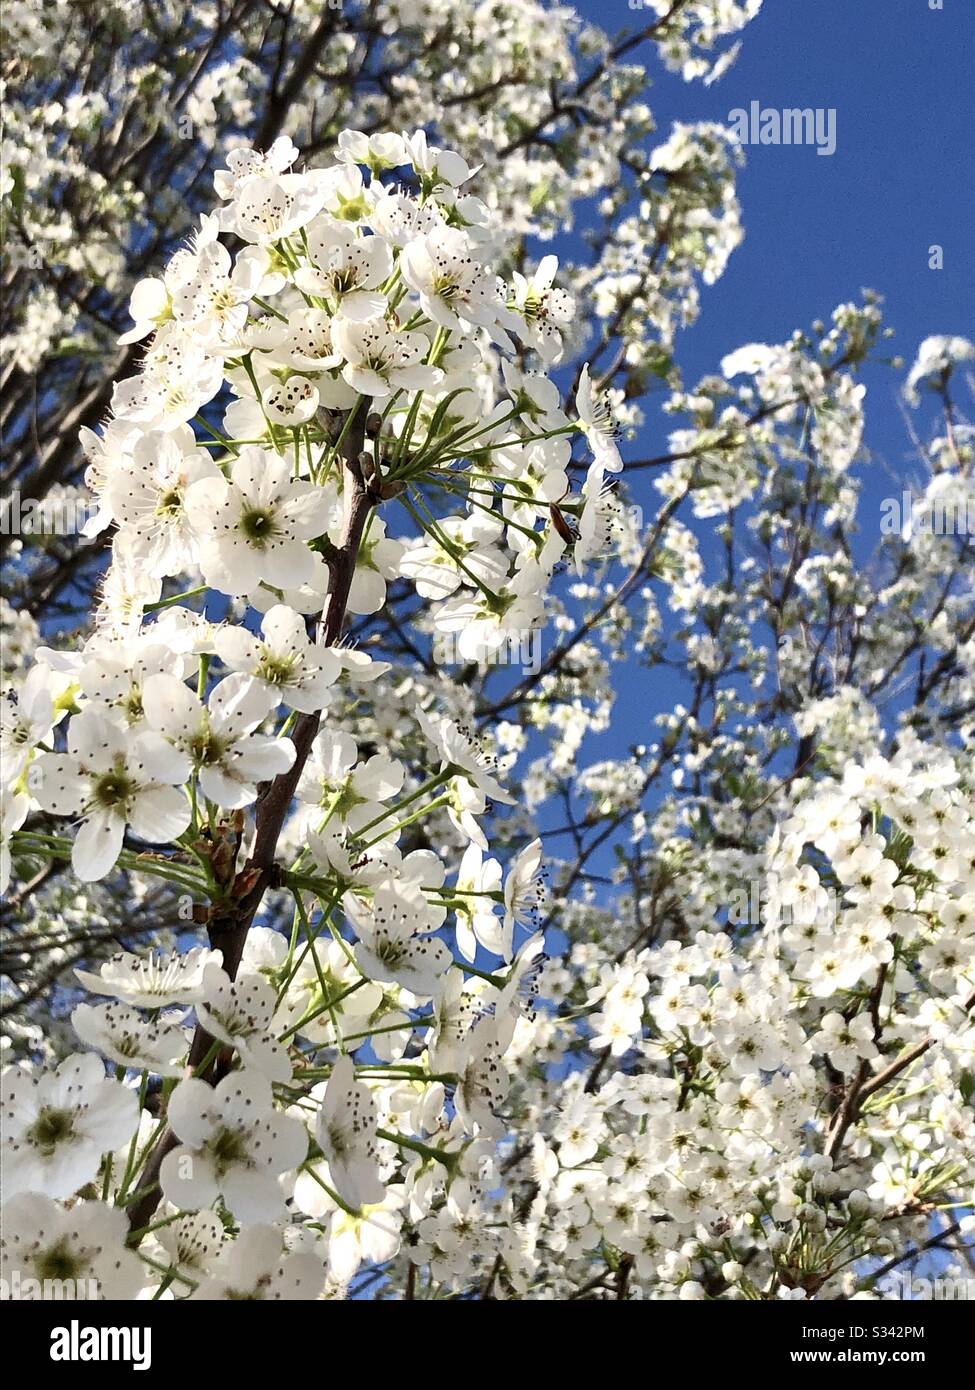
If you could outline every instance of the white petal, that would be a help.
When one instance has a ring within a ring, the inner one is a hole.
[[[281,1191],[275,1178],[267,1171],[251,1171],[237,1164],[224,1178],[222,1184],[222,1194],[226,1206],[240,1224],[252,1224],[268,1221],[283,1220],[286,1216],[286,1209]]]
[[[385,313],[387,302],[385,296],[377,292],[356,291],[342,297],[338,312],[348,320],[355,322],[363,322],[381,315]]]
[[[215,767],[205,767],[200,770],[199,779],[204,796],[221,808],[230,810],[243,808],[256,800],[257,790],[255,785],[231,777],[222,769]]]
[[[189,1077],[179,1083],[170,1096],[167,1111],[167,1120],[180,1141],[196,1146],[202,1145],[213,1131],[214,1125],[211,1110],[214,1105],[214,1091],[204,1082],[194,1077]]]
[[[95,810],[87,819],[80,828],[72,848],[72,866],[78,878],[84,882],[92,882],[103,878],[114,866],[121,850],[124,836],[125,822],[115,811]]]
[[[99,772],[110,770],[117,756],[125,751],[125,735],[120,727],[90,705],[71,721],[68,733],[68,746],[70,751],[78,756],[86,767]]]
[[[52,754],[41,754],[31,766],[28,772],[28,787],[44,811],[62,815],[70,815],[79,813],[86,799],[88,780],[80,774],[78,761],[75,757]]]
[[[267,610],[262,623],[262,633],[269,647],[275,652],[290,652],[299,653],[305,651],[309,645],[304,618],[288,605],[278,604]]]
[[[143,686],[143,709],[148,722],[153,729],[171,738],[182,739],[188,738],[200,728],[203,722],[203,709],[200,701],[183,682],[169,674],[159,674],[148,677]]]
[[[132,831],[139,838],[150,842],[163,844],[175,840],[187,829],[191,818],[190,807],[182,791],[175,787],[152,787],[138,794],[131,805],[129,820]]]
[[[177,1208],[188,1210],[198,1210],[210,1206],[219,1194],[219,1186],[213,1163],[206,1154],[184,1147],[173,1149],[164,1159],[160,1169],[160,1183],[164,1197]]]
[[[251,781],[265,781],[289,770],[294,763],[296,752],[294,745],[289,738],[272,738],[261,735],[253,735],[239,746],[239,755],[234,762],[235,771]]]
[[[315,555],[299,540],[286,539],[271,546],[261,553],[259,561],[261,576],[272,586],[279,589],[289,589],[298,588],[312,578],[315,568]]]
[[[212,729],[221,736],[237,739],[258,725],[268,713],[267,691],[251,677],[242,672],[234,672],[219,682],[210,695],[208,703]]]
[[[221,661],[231,669],[253,673],[260,658],[260,643],[248,632],[242,628],[223,626],[216,629],[213,638],[215,650]]]
[[[150,781],[173,785],[182,783],[188,779],[192,768],[192,762],[188,755],[177,748],[160,734],[148,732],[138,736],[133,743],[132,755],[134,760],[140,764],[143,776]]]

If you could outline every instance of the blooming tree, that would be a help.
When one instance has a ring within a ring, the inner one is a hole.
[[[884,1296],[891,1273],[935,1249],[947,1269],[971,1257],[975,1063],[975,800],[971,764],[975,624],[969,535],[919,524],[930,509],[972,497],[972,436],[956,401],[972,344],[943,336],[923,343],[904,390],[913,408],[935,409],[917,517],[889,531],[869,567],[856,552],[864,389],[857,372],[884,336],[876,295],[777,345],[749,344],[690,386],[674,360],[679,333],[740,239],[733,137],[707,122],[656,136],[636,55],[647,45],[688,79],[716,80],[761,0],[656,3],[618,40],[531,0],[444,8],[431,0],[278,8],[236,4],[108,7],[91,35],[72,6],[8,6],[25,71],[16,73],[3,211],[23,251],[8,343],[12,482],[53,508],[84,489],[92,513],[82,538],[15,538],[7,562],[2,746],[9,1067],[3,1075],[4,1276],[94,1280],[104,1298],[753,1299]],[[645,720],[612,745],[614,679],[645,694]],[[540,249],[588,205],[592,237],[575,264]],[[634,458],[654,392],[673,421],[663,453]],[[519,671],[502,659],[527,647],[538,656]],[[109,26],[124,62],[107,75]]]

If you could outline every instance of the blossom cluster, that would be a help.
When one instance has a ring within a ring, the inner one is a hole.
[[[448,32],[434,0],[242,12],[239,46],[212,41],[210,9],[172,0],[141,35],[138,3],[111,3],[113,79],[98,83],[102,48],[68,1],[7,16],[43,98],[36,121],[14,100],[3,198],[20,271],[6,412],[38,484],[76,487],[66,454],[81,432],[92,523],[78,547],[12,541],[2,649],[0,878],[8,889],[9,1068],[3,1076],[3,1275],[92,1279],[104,1298],[812,1299],[885,1296],[887,1273],[922,1259],[964,1273],[973,1234],[974,643],[969,537],[905,524],[863,559],[878,522],[859,486],[867,455],[865,364],[889,331],[873,293],[780,343],[748,343],[695,383],[681,378],[676,342],[742,237],[735,140],[711,121],[656,132],[633,39],[611,40],[565,7],[515,0],[455,6]],[[960,405],[973,344],[939,335],[923,341],[902,388],[909,407],[937,410],[933,439],[917,435],[924,501],[971,490],[974,435]],[[639,38],[686,78],[718,79],[760,0],[646,0]],[[73,343],[91,362],[131,311],[101,394],[67,382]],[[151,48],[200,53],[169,101]],[[586,218],[577,264],[547,254],[546,239]],[[660,452],[636,458],[652,392],[663,406]],[[498,668],[527,634],[543,653],[535,671]]]
[[[389,666],[340,641],[345,613],[375,613],[398,577],[437,601],[433,621],[480,651],[545,619],[545,585],[570,544],[551,516],[554,502],[577,508],[576,565],[598,546],[607,475],[621,468],[608,413],[585,375],[571,422],[543,368],[559,357],[574,301],[555,284],[555,257],[506,284],[491,267],[496,251],[481,201],[461,191],[473,172],[459,154],[428,145],[425,135],[366,135],[342,134],[335,164],[295,173],[296,148],[283,137],[266,154],[238,149],[215,181],[223,205],[164,271],[134,287],[130,341],[148,340],[139,374],[117,383],[105,429],[83,436],[98,510],[91,532],[112,528],[112,556],[92,634],[77,653],[44,648],[4,713],[6,838],[17,853],[67,858],[83,885],[131,867],[187,891],[216,944],[252,886],[266,825],[261,808],[278,787],[297,804],[289,829],[294,861],[275,864],[271,888],[293,897],[291,935],[253,925],[232,964],[218,944],[181,954],[120,955],[79,981],[109,1003],[79,1003],[71,1017],[76,1037],[140,1083],[105,1079],[95,1054],[74,1054],[39,1081],[20,1065],[8,1073],[5,1193],[64,1200],[97,1180],[118,1207],[145,1183],[178,1214],[180,1239],[203,1238],[214,1202],[241,1228],[287,1222],[293,1211],[335,1229],[316,1259],[343,1286],[367,1256],[373,1220],[391,1234],[406,1203],[419,1223],[450,1193],[486,1191],[508,1083],[502,1059],[533,988],[542,847],[533,839],[502,869],[478,824],[489,804],[512,803],[495,757],[476,735],[434,708],[414,708],[428,775],[383,752],[366,753],[327,717],[331,704],[364,699]],[[458,863],[402,843],[405,830],[442,805],[469,847]],[[588,437],[594,457],[577,500],[568,500],[572,436]],[[144,1108],[151,1077],[164,1084],[165,1119]],[[171,1278],[205,1297],[216,1271]],[[387,535],[382,507],[405,516],[403,538]],[[537,356],[538,371],[514,363],[516,340]],[[50,817],[73,821],[73,838],[51,833]],[[497,960],[502,975],[465,969],[476,960]],[[227,233],[243,244],[234,258],[220,237]]]

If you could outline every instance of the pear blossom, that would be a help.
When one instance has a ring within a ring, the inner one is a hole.
[[[606,472],[620,472],[623,464],[615,438],[615,428],[611,411],[604,397],[594,390],[588,362],[582,368],[575,399],[576,411],[596,460]]]
[[[428,718],[423,710],[417,710],[417,719],[427,739],[442,759],[442,768],[453,768],[476,789],[496,801],[512,805],[513,799],[501,786],[494,775],[495,761],[472,736],[470,732],[447,717],[436,720]]]
[[[290,1080],[292,1068],[285,1052],[270,1033],[276,1002],[275,990],[259,974],[249,973],[237,982],[232,981],[220,965],[212,962],[203,967],[203,994],[196,1004],[197,1017],[208,1033],[236,1050],[243,1066],[251,1068],[274,1081]]]
[[[304,955],[295,969],[276,1016],[276,1023],[281,1033],[310,1039],[320,1046],[335,1046],[340,1040],[351,1051],[361,1048],[369,1040],[371,1019],[383,1008],[384,994],[381,985],[363,980],[346,950],[333,940]]]
[[[231,467],[229,482],[220,477],[203,478],[193,483],[184,494],[184,508],[191,524],[205,536],[199,561],[207,581],[225,593],[244,594],[263,581],[280,588],[296,587],[311,577],[314,569],[313,555],[303,543],[325,532],[328,522],[328,497],[307,483],[291,481],[288,462],[255,446],[246,446]]]
[[[498,333],[498,322],[507,316],[495,276],[475,258],[474,249],[464,232],[459,229],[441,226],[407,245],[400,262],[402,274],[409,285],[418,292],[421,306],[432,321],[448,329],[477,325]]]
[[[44,1193],[54,1197],[68,1197],[95,1177],[103,1154],[115,1150],[130,1139],[138,1127],[137,1094],[119,1082],[106,1078],[103,1061],[92,1053],[69,1055],[55,1070],[36,1074],[19,1065],[6,1068],[2,1074],[0,1107],[4,1118],[0,1147],[2,1153],[5,1196],[11,1197],[20,1192]]]
[[[455,1103],[458,1114],[467,1130],[472,1131],[475,1126],[483,1133],[495,1136],[504,1130],[498,1111],[506,1096],[509,1077],[501,1059],[503,1049],[499,1041],[497,1021],[487,1014],[476,1023],[467,1036],[455,1094]]]
[[[296,789],[297,796],[304,802],[327,809],[353,832],[373,821],[382,812],[382,804],[398,794],[402,787],[406,771],[403,764],[383,753],[377,753],[360,762],[358,749],[351,735],[326,728],[318,734]]]
[[[270,384],[261,394],[261,408],[269,421],[290,428],[302,426],[313,418],[319,406],[320,396],[314,384],[303,376],[291,376],[286,381]]]
[[[539,910],[546,898],[542,861],[543,853],[542,841],[537,837],[522,849],[511,863],[505,876],[503,892],[506,931],[511,932],[515,924],[532,926],[536,924]]]
[[[873,1023],[867,1014],[858,1014],[848,1021],[839,1013],[832,1011],[823,1015],[820,1031],[810,1040],[810,1045],[816,1050],[821,1049],[828,1054],[831,1062],[840,1071],[851,1071],[860,1060],[870,1060],[878,1055],[873,1039]]]
[[[387,242],[380,236],[359,237],[347,226],[321,223],[309,233],[308,246],[311,265],[296,272],[295,283],[306,293],[327,299],[341,318],[358,322],[384,315],[387,301],[379,288],[392,272],[392,256]]]
[[[172,315],[176,321],[196,334],[204,341],[222,341],[235,335],[247,321],[249,302],[261,286],[269,266],[269,257],[262,251],[254,247],[244,252],[233,261],[226,247],[216,239],[219,227],[216,218],[204,219],[204,232],[197,238],[195,258],[179,264],[179,283],[170,288]]]
[[[341,662],[334,652],[309,640],[303,620],[288,605],[274,605],[264,616],[261,627],[263,640],[259,640],[238,627],[220,627],[214,633],[214,646],[221,660],[229,669],[250,675],[260,687],[266,690],[269,701],[284,700],[291,708],[311,713],[327,706],[331,697],[330,689],[341,671]]]
[[[916,407],[920,401],[919,386],[924,385],[935,390],[946,383],[955,366],[975,359],[975,344],[963,337],[956,335],[931,335],[920,344],[915,361],[910,370],[904,390],[905,397],[911,405]]]
[[[394,132],[382,132],[368,135],[358,130],[343,130],[338,136],[338,154],[354,164],[365,164],[376,171],[386,168],[394,168],[406,163],[410,157],[405,137]]]
[[[222,964],[222,952],[204,947],[194,947],[184,954],[153,952],[143,956],[123,950],[103,961],[98,972],[76,969],[75,974],[81,984],[93,994],[108,995],[136,1008],[157,1009],[179,1004],[196,1004],[204,995],[204,972],[208,964]]]
[[[551,255],[543,257],[530,279],[517,272],[513,274],[514,304],[526,323],[525,338],[546,363],[558,361],[562,353],[562,336],[574,316],[574,301],[566,291],[555,288],[554,282],[558,267],[557,257]]]
[[[208,1278],[213,1262],[219,1258],[226,1244],[223,1225],[215,1213],[205,1211],[182,1215],[162,1225],[151,1236],[158,1249],[159,1262],[174,1271],[174,1282],[169,1287],[175,1296],[193,1296],[193,1292]]]
[[[255,732],[269,710],[265,688],[242,672],[234,672],[214,686],[206,705],[174,676],[158,675],[148,678],[144,691],[144,707],[148,724],[168,743],[171,759],[179,765],[182,775],[187,775],[191,767],[196,771],[203,794],[218,805],[232,809],[250,804],[257,797],[257,783],[289,769],[296,754],[290,738],[277,739]]]
[[[468,847],[460,864],[456,888],[458,897],[456,909],[458,950],[467,961],[474,961],[478,945],[508,961],[511,954],[511,936],[504,921],[497,916],[492,896],[500,890],[502,874],[501,867],[497,860],[491,859],[484,861],[481,847],[473,841]]]
[[[130,739],[117,724],[91,705],[69,723],[67,754],[41,753],[30,769],[30,791],[44,809],[61,814],[82,815],[82,824],[72,846],[72,868],[81,881],[90,882],[104,877],[117,862],[127,826],[140,838],[157,843],[177,838],[190,823],[190,808],[184,795],[174,784],[185,782],[191,764],[156,733],[147,730]]]
[[[151,574],[160,576],[184,571],[195,561],[201,538],[187,516],[184,503],[187,489],[199,479],[220,477],[217,467],[204,451],[187,446],[186,436],[179,429],[170,431],[149,431],[140,438],[133,448],[130,467],[112,471],[106,489],[106,499],[116,520],[129,529],[135,548],[145,554]]]
[[[459,153],[452,150],[429,145],[425,131],[421,129],[408,136],[403,137],[404,153],[420,174],[433,183],[443,181],[455,188],[465,182],[476,172]]]
[[[441,977],[450,964],[450,951],[444,942],[426,935],[426,924],[416,904],[391,886],[375,888],[371,904],[360,903],[352,894],[346,895],[346,909],[359,937],[355,950],[356,960],[363,974],[370,980],[401,985],[412,993],[428,997],[435,995],[441,987]]]
[[[116,383],[112,399],[112,409],[120,419],[148,430],[176,428],[187,423],[215,396],[223,379],[220,362],[209,356],[206,347],[181,325],[171,322],[158,331],[143,362],[141,373]]]
[[[236,1240],[224,1244],[218,1257],[211,1263],[207,1277],[200,1281],[190,1298],[201,1301],[232,1300],[311,1300],[318,1296],[325,1279],[324,1261],[310,1251],[289,1251],[283,1247],[279,1230],[275,1226],[257,1225],[246,1228]]]
[[[406,1200],[406,1194],[401,1186],[389,1187],[382,1203],[369,1206],[355,1215],[336,1209],[330,1220],[328,1247],[329,1274],[341,1285],[347,1285],[363,1262],[382,1264],[393,1257],[400,1247]]]
[[[40,665],[33,668],[24,681],[17,695],[9,687],[0,697],[0,756],[2,760],[4,785],[11,788],[18,782],[39,744],[46,742],[65,711],[55,709],[51,673]]]
[[[325,194],[321,187],[297,174],[282,172],[276,175],[249,172],[234,190],[234,201],[220,212],[220,223],[222,230],[236,233],[245,241],[256,246],[265,246],[290,235],[308,224],[323,205]]]
[[[341,374],[349,386],[364,396],[380,399],[388,396],[397,390],[420,390],[435,387],[442,379],[443,374],[439,368],[424,363],[432,345],[421,332],[391,329],[384,320],[372,319],[362,322],[337,317],[332,323],[332,342],[345,362]]]
[[[297,1167],[307,1152],[307,1133],[299,1120],[279,1114],[273,1107],[270,1081],[251,1071],[229,1073],[214,1089],[194,1076],[181,1081],[169,1097],[168,1121],[180,1142],[163,1160],[160,1179],[164,1195],[179,1210],[198,1210],[211,1204],[219,1195],[240,1224],[251,1225],[280,1218],[285,1209],[276,1176]]]
[[[65,1288],[73,1286],[78,1297],[117,1301],[134,1299],[149,1281],[138,1255],[125,1247],[129,1228],[124,1211],[101,1202],[85,1200],[67,1209],[36,1190],[9,1195],[2,1208],[3,1240],[0,1250],[0,1278],[11,1288],[15,1271],[19,1279],[17,1298],[43,1298],[53,1280],[63,1298]]]
[[[96,639],[87,645],[77,676],[77,683],[82,694],[98,708],[106,707],[112,718],[136,729],[143,723],[144,713],[142,701],[145,682],[151,675],[183,673],[188,669],[185,655],[179,652],[177,639],[166,641],[164,631],[155,625],[133,641]]]
[[[299,151],[289,136],[278,136],[266,151],[258,151],[242,145],[230,149],[226,156],[227,170],[219,169],[214,176],[214,186],[218,197],[227,201],[235,196],[248,179],[259,177],[272,177],[286,172],[299,156]]]
[[[574,546],[573,555],[576,573],[582,574],[584,566],[588,561],[608,555],[615,528],[619,526],[620,505],[613,490],[606,483],[603,476],[604,458],[590,466],[586,477],[584,501],[578,524],[578,537]]]
[[[411,579],[420,597],[440,599],[452,594],[462,584],[471,585],[479,580],[492,588],[500,587],[507,576],[508,564],[496,542],[500,540],[502,529],[500,520],[481,512],[465,517],[448,517],[439,522],[438,533],[444,541],[430,535],[410,548],[400,560],[398,568],[400,573]]]
[[[161,1076],[180,1076],[183,1070],[182,1060],[188,1049],[188,1036],[176,1025],[160,1020],[145,1020],[132,1008],[124,1004],[113,1003],[97,1006],[80,1004],[73,1010],[71,1018],[72,1026],[79,1039],[119,1065],[138,1071],[148,1071]]]

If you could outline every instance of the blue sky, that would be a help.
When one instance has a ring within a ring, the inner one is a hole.
[[[749,341],[778,342],[868,286],[885,296],[885,321],[897,330],[890,349],[912,361],[918,342],[932,332],[972,334],[975,318],[975,122],[970,94],[975,55],[975,4],[970,0],[944,0],[944,10],[930,10],[927,0],[767,0],[758,17],[744,31],[736,65],[710,89],[665,73],[644,49],[653,82],[647,97],[664,139],[673,120],[727,120],[730,112],[757,100],[765,107],[836,108],[837,149],[830,157],[805,146],[750,146],[737,185],[747,235],[720,282],[703,291],[701,319],[680,337],[676,356],[688,380],[716,368],[723,353]],[[911,449],[888,370],[867,368],[868,445],[899,476],[912,466]],[[646,23],[647,12],[630,10],[624,0],[575,0],[578,11],[612,32]],[[935,243],[944,248],[944,270],[928,269],[928,248]]]
[[[678,336],[675,356],[687,383],[716,370],[724,353],[751,341],[780,342],[868,287],[885,296],[885,321],[897,334],[882,351],[912,361],[920,340],[932,333],[972,334],[975,323],[975,145],[970,90],[975,52],[974,0],[944,0],[944,10],[930,10],[927,0],[767,0],[761,14],[745,30],[737,64],[711,88],[667,74],[648,49],[637,51],[653,81],[647,95],[662,142],[674,120],[728,122],[729,113],[756,100],[764,107],[835,108],[837,147],[828,157],[807,146],[748,146],[738,185],[746,236],[717,285],[702,288],[700,319]],[[866,556],[879,540],[879,502],[923,475],[908,432],[899,390],[904,374],[868,362],[860,377],[867,384],[865,441],[871,456],[853,469],[864,485],[859,550]],[[585,741],[579,765],[623,755],[630,744],[656,741],[651,716],[687,696],[674,672],[659,667],[653,674],[618,671],[612,728]],[[611,33],[647,23],[648,13],[630,10],[624,0],[576,0],[576,9]],[[650,401],[642,436],[628,446],[633,458],[663,452],[670,423]],[[633,500],[655,508],[649,474],[633,481]],[[943,247],[944,269],[929,269],[929,247]],[[914,421],[925,433],[932,416],[922,410]],[[556,836],[551,852],[567,851],[568,842]],[[708,559],[705,525],[695,526]]]

